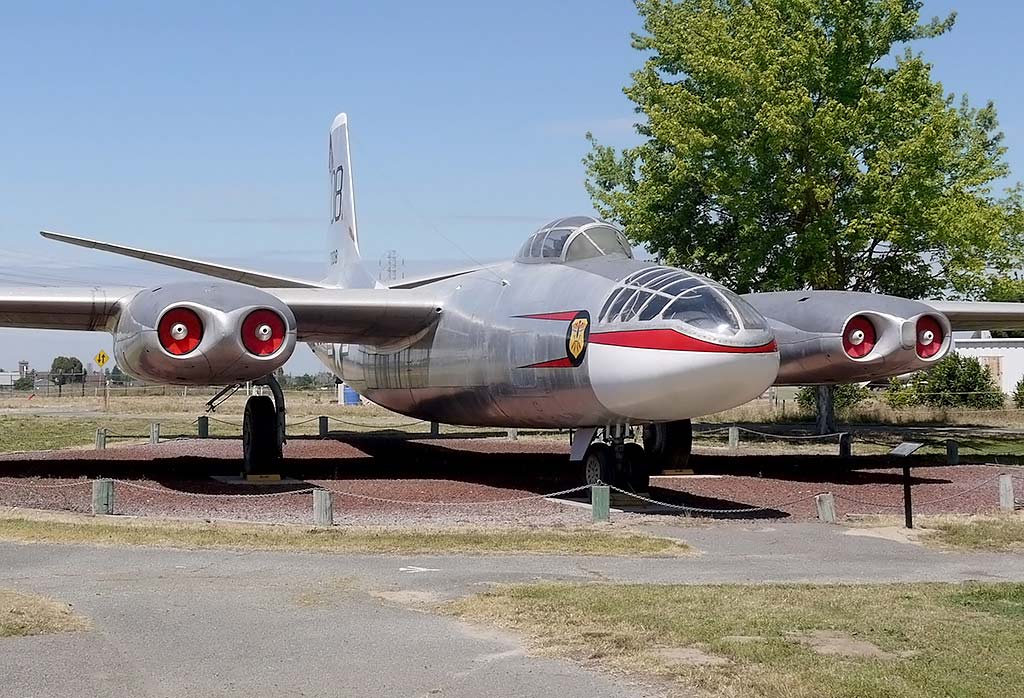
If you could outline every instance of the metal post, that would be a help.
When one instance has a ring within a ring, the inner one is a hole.
[[[433,420],[430,425],[430,436],[439,436],[439,423]]]
[[[947,440],[946,445],[947,463],[950,465],[955,465],[959,464],[958,442],[955,440]]]
[[[852,455],[852,435],[848,432],[844,432],[840,434],[839,445],[839,456],[843,458],[850,458]]]
[[[836,523],[836,518],[834,498],[831,493],[823,493],[815,496],[815,502],[817,513],[819,520],[825,523]]]
[[[910,467],[907,465],[903,465],[903,489],[905,517],[905,527],[908,529],[913,529],[913,520]]]
[[[1003,474],[999,476],[999,499],[1000,509],[1005,512],[1013,512],[1015,509],[1015,495],[1012,475],[1008,474]]]
[[[592,520],[595,522],[608,522],[610,515],[610,488],[605,485],[591,485]]]
[[[728,428],[728,445],[730,450],[737,450],[739,446],[739,427],[733,426]]]
[[[156,422],[152,422],[150,426],[150,437],[149,442],[151,445],[155,445],[159,444],[160,440],[160,424]]]
[[[329,430],[329,420],[328,416],[319,416],[318,420],[319,434],[320,437],[324,437],[328,436]]]
[[[99,479],[92,482],[92,512],[96,515],[112,515],[114,512],[114,498],[113,481],[109,479]]]
[[[95,445],[96,450],[105,450],[106,442],[106,428],[99,428],[96,430]]]
[[[199,438],[209,438],[209,417],[204,415],[197,418],[198,434]]]
[[[104,411],[108,411],[109,407],[109,403],[110,389],[111,382],[109,379],[105,381],[104,388]]]
[[[333,506],[330,492],[325,489],[315,489],[312,494],[313,496],[313,511],[314,525],[319,526],[328,527],[333,526]]]

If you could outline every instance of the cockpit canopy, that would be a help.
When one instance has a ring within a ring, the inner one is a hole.
[[[655,320],[675,320],[699,331],[719,337],[731,337],[745,330],[767,331],[768,327],[765,318],[739,296],[714,281],[685,270],[662,266],[651,266],[633,273],[622,280],[619,287],[606,299],[598,318],[599,323],[628,323]]]
[[[577,261],[595,257],[617,255],[632,258],[632,248],[622,233],[609,224],[596,218],[585,216],[576,216],[567,218],[557,219],[543,226],[526,241],[518,254],[516,261],[530,263],[560,263]]]

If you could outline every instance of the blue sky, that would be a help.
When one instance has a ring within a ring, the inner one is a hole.
[[[629,34],[641,26],[632,3],[607,0],[568,0],[557,3],[524,0],[514,3],[414,2],[370,3],[343,2],[5,3],[0,12],[0,238],[7,261],[0,284],[149,284],[176,277],[158,268],[40,240],[35,231],[46,228],[293,274],[318,275],[325,255],[326,161],[327,127],[338,110],[350,114],[357,204],[363,249],[372,266],[392,247],[409,261],[495,259],[511,255],[530,230],[551,217],[591,211],[580,164],[588,129],[612,145],[632,142],[632,109],[620,90],[643,57],[629,46]],[[1024,7],[1014,2],[926,2],[926,16],[958,10],[958,24],[948,36],[921,44],[947,90],[997,104],[1015,179],[1024,178],[1024,100],[1020,88],[1020,26],[1024,25]],[[0,333],[0,367],[9,368],[23,357],[42,367],[58,351],[86,357],[111,343],[106,335],[4,331]],[[318,365],[302,347],[290,368],[307,371]]]

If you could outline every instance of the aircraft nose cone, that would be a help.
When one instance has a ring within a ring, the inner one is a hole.
[[[589,360],[590,380],[596,397],[605,408],[623,418],[640,421],[670,421],[706,415],[741,405],[761,395],[777,379],[779,355],[773,339],[759,346],[727,347],[697,340],[672,330],[661,330],[659,335],[624,337],[604,337],[592,334]]]

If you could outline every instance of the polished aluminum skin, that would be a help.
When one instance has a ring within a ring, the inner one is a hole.
[[[275,296],[255,288],[219,283],[176,284],[140,291],[124,304],[114,328],[114,354],[117,364],[129,375],[160,383],[188,385],[231,383],[257,379],[274,372],[290,358],[296,345],[296,324],[291,309]],[[159,342],[157,330],[161,317],[170,309],[185,307],[197,312],[203,324],[202,340],[194,351],[181,356],[170,354]],[[256,309],[269,309],[279,314],[285,321],[287,332],[282,346],[270,356],[257,356],[247,351],[242,342],[241,329],[244,318]]]

